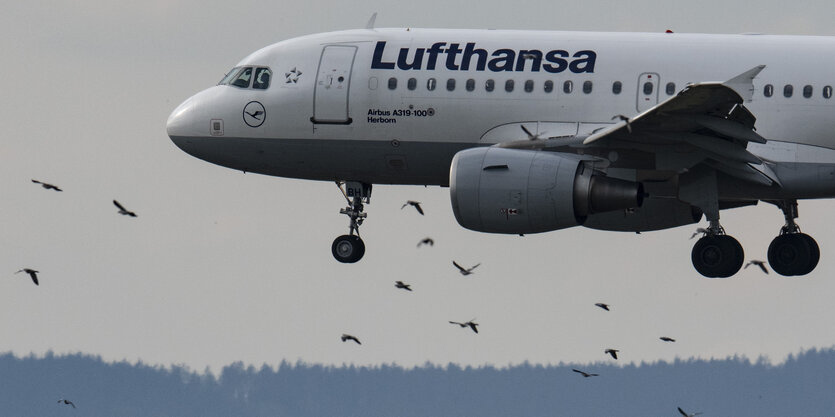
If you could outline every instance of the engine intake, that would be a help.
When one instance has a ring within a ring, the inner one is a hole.
[[[452,162],[450,174],[450,194],[454,213],[459,224],[468,229],[483,232],[517,234],[535,233],[562,229],[582,224],[590,214],[640,207],[644,197],[643,186],[639,183],[608,177],[592,170],[583,160],[582,156],[542,151],[521,150],[489,147],[464,150],[456,154]]]

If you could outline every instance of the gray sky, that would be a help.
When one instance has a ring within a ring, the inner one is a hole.
[[[829,248],[835,247],[831,201],[800,202],[800,226],[818,240],[824,254],[816,271],[806,278],[781,278],[749,269],[728,280],[702,279],[690,265],[691,227],[638,235],[575,229],[523,237],[486,235],[464,230],[455,223],[446,188],[376,186],[362,234],[369,250],[361,263],[343,266],[330,257],[332,238],[347,231],[347,218],[337,213],[345,202],[332,184],[243,174],[194,159],[176,148],[165,134],[165,118],[185,98],[216,83],[239,59],[268,44],[308,33],[363,27],[373,11],[379,12],[377,27],[424,27],[702,32],[835,35],[831,20],[835,5],[828,1],[786,2],[664,1],[607,2],[487,1],[477,3],[433,0],[401,3],[314,1],[305,2],[152,0],[144,2],[57,1],[47,6],[24,1],[5,6],[0,18],[3,94],[0,104],[0,232],[0,350],[19,354],[80,351],[110,358],[216,368],[234,361],[275,364],[284,359],[328,363],[419,365],[425,362],[483,364],[583,362],[605,360],[603,348],[621,348],[623,361],[651,361],[681,357],[766,356],[776,361],[804,348],[835,346],[834,261]],[[780,211],[770,205],[723,211],[723,226],[743,244],[747,258],[765,259],[766,246],[784,223]],[[481,324],[479,336],[447,324],[448,320],[465,321],[473,317]],[[451,265],[453,258],[464,264],[483,263],[473,276],[462,278]],[[40,288],[13,272],[24,266],[41,270]],[[117,215],[110,201],[115,198],[140,215],[136,220]],[[407,198],[424,202],[426,217],[399,207]],[[60,185],[64,193],[48,192],[28,182],[34,178]],[[360,336],[363,346],[340,343],[343,331]],[[415,249],[416,242],[427,235],[436,239],[436,247]],[[394,289],[397,278],[413,284],[414,294]],[[592,305],[599,301],[613,304],[609,314]],[[674,345],[660,342],[662,334],[679,339]]]

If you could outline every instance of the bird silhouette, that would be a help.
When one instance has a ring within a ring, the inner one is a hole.
[[[60,192],[64,190],[55,185],[43,182],[34,179],[30,180],[34,183],[39,184],[44,188],[48,190],[52,190]]]
[[[474,273],[473,270],[480,265],[480,263],[473,266],[469,268],[465,268],[461,266],[455,261],[453,259],[453,265],[458,269],[461,274],[465,276],[470,275]]]
[[[66,399],[60,399],[56,402],[61,403],[62,403],[65,405],[70,405],[74,408],[76,408],[75,404],[73,402]]]
[[[39,271],[28,268],[24,268],[14,273],[16,274],[22,272],[24,272],[30,276],[34,284],[37,286],[39,285],[38,276],[36,275],[40,272]]]
[[[585,378],[597,376],[599,376],[599,374],[593,373],[589,373],[576,369],[572,369],[572,371],[580,374]]]
[[[449,321],[450,324],[454,324],[458,325],[462,328],[466,328],[469,327],[473,332],[477,334],[478,332],[477,326],[480,324],[474,322],[475,319],[472,319],[472,320],[462,323],[461,322]]]
[[[664,336],[663,336],[659,338],[659,339],[665,342],[676,342],[676,340],[672,338]]]
[[[765,262],[760,260],[750,260],[744,267],[744,269],[751,265],[755,265],[759,267],[764,273],[769,274],[769,272],[765,265]]]
[[[132,217],[138,217],[135,213],[124,208],[118,201],[114,200],[113,199],[113,204],[119,209],[118,213],[124,215],[126,215]]]
[[[700,412],[689,414],[687,413],[679,407],[677,407],[678,411],[685,417],[692,417],[703,414]]]
[[[406,284],[401,281],[396,281],[395,286],[396,288],[400,289],[404,289],[411,292],[412,290],[410,284]]]
[[[708,232],[708,230],[704,228],[697,228],[695,232],[691,235],[691,240],[700,234],[707,234]]]
[[[602,303],[595,303],[594,305],[604,310],[609,311],[610,311],[609,306],[608,304]]]
[[[347,342],[345,341],[351,340],[355,342],[359,345],[361,345],[361,343],[357,337],[347,334],[343,334],[341,337],[342,342]]]
[[[434,241],[432,238],[428,237],[427,237],[418,242],[417,247],[424,245],[434,246]]]
[[[629,118],[621,114],[617,115],[612,117],[612,120],[619,119],[627,124],[626,125],[627,131],[632,134],[632,131],[631,122]]]
[[[617,360],[618,359],[617,354],[619,351],[620,350],[608,348],[604,352],[604,353],[610,355],[613,359]]]
[[[258,110],[253,113],[247,112],[245,113],[256,120],[261,120],[259,116],[261,116],[264,112],[260,110]]]
[[[424,216],[424,211],[420,205],[421,203],[416,201],[408,200],[407,202],[402,205],[401,210],[406,207],[409,206],[413,206],[417,211],[419,213]]]

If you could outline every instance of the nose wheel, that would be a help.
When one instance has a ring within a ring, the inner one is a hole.
[[[359,227],[367,216],[364,212],[364,204],[370,203],[371,185],[361,182],[336,182],[336,184],[348,203],[347,207],[340,210],[340,213],[349,216],[350,220],[349,229],[349,234],[337,237],[332,244],[331,250],[333,255],[336,260],[342,263],[354,263],[360,260],[365,254],[365,245],[359,235]]]

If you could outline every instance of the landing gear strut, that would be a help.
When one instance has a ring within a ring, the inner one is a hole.
[[[817,265],[820,258],[820,250],[818,245],[812,237],[801,232],[794,220],[798,217],[797,200],[787,200],[785,201],[774,202],[783,212],[786,223],[781,229],[779,234],[770,244],[768,250],[768,260],[772,269],[780,275],[789,276],[801,276],[810,273]]]
[[[691,258],[694,268],[702,275],[709,278],[728,278],[740,270],[744,261],[744,252],[742,247],[736,239],[726,234],[719,222],[719,201],[716,172],[712,169],[707,167],[696,167],[680,177],[679,199],[697,207],[703,211],[710,223],[709,228],[701,230],[704,234],[692,249]]]
[[[711,221],[711,225],[706,229],[705,234],[694,246],[691,253],[691,260],[697,272],[706,277],[713,278],[727,278],[739,271],[744,261],[744,252],[740,243],[733,237],[726,234],[717,221]]]
[[[335,239],[332,245],[332,254],[337,261],[344,263],[354,263],[360,260],[363,256],[365,252],[365,245],[359,235],[359,227],[367,216],[364,212],[364,204],[370,203],[371,185],[362,182],[336,182],[336,184],[348,203],[347,207],[340,210],[340,213],[349,216],[350,220],[349,229],[349,234],[340,236]]]

